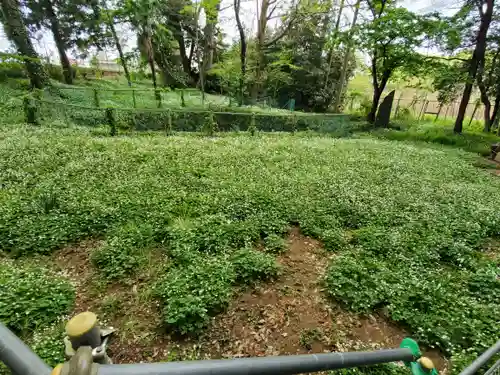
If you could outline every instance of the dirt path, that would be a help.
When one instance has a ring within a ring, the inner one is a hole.
[[[318,241],[301,235],[298,229],[293,229],[288,238],[289,250],[278,259],[284,268],[282,276],[275,282],[257,288],[235,299],[226,313],[216,318],[206,340],[211,344],[210,357],[234,357],[325,352],[398,347],[402,339],[408,335],[405,331],[377,316],[359,317],[325,300],[321,282],[330,258],[336,255],[326,252]]]
[[[161,327],[161,321],[155,302],[142,293],[150,281],[146,276],[127,285],[118,284],[100,285],[89,262],[90,249],[99,243],[85,242],[81,246],[64,249],[56,255],[55,261],[71,279],[76,280],[77,294],[75,313],[91,309],[104,318],[106,323],[118,328],[118,336],[113,342],[110,352],[115,363],[124,363],[207,358],[228,358],[285,354],[316,353],[333,351],[366,350],[398,347],[402,339],[408,335],[404,330],[376,315],[361,317],[346,311],[325,299],[321,282],[329,262],[335,254],[326,252],[318,241],[303,236],[296,227],[288,237],[289,250],[277,259],[283,267],[282,275],[276,281],[258,286],[252,290],[244,293],[234,299],[226,312],[215,317],[211,325],[200,338],[180,340],[170,336]],[[425,354],[430,356],[440,370],[447,369],[447,363],[437,351],[431,351]]]

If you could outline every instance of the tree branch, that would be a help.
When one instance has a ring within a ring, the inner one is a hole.
[[[288,23],[282,31],[282,32],[269,41],[263,44],[264,47],[268,47],[271,45],[272,45],[281,39],[288,33],[297,17],[295,11],[292,16]]]
[[[277,7],[277,5],[273,5],[275,6],[273,7],[272,8],[269,12],[266,18],[269,21],[272,17],[272,16],[275,11]]]

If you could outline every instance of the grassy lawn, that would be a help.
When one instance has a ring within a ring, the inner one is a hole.
[[[382,139],[404,141],[424,142],[434,144],[440,144],[479,154],[486,157],[490,155],[491,151],[491,145],[500,141],[500,137],[493,133],[486,133],[482,132],[482,124],[478,121],[473,121],[469,127],[466,123],[463,134],[455,134],[453,131],[453,123],[450,121],[441,121],[435,122],[431,120],[423,121],[408,120],[398,121],[396,120],[394,125],[399,128],[379,129],[371,131],[371,135]]]
[[[320,240],[327,251],[335,255],[327,266],[324,289],[331,302],[360,314],[379,313],[407,329],[421,343],[436,347],[456,361],[456,369],[497,339],[500,290],[497,274],[498,252],[487,252],[485,246],[499,236],[500,180],[470,165],[470,155],[460,150],[428,148],[419,144],[372,139],[338,139],[300,134],[229,134],[212,137],[186,134],[168,137],[158,133],[116,137],[97,137],[82,129],[35,128],[20,126],[2,128],[0,139],[0,245],[5,257],[0,269],[0,282],[10,288],[0,288],[0,319],[21,334],[31,337],[31,331],[51,327],[61,316],[71,312],[76,290],[63,274],[38,269],[49,254],[87,238],[98,240],[89,253],[98,284],[114,283],[130,285],[154,266],[157,271],[149,276],[144,301],[160,309],[159,327],[169,332],[200,333],[210,325],[211,317],[224,310],[241,288],[278,277],[281,270],[274,257],[283,250],[283,238],[292,226],[298,226],[303,234]],[[52,362],[58,360],[57,355],[47,355]],[[37,344],[39,353],[49,349]]]

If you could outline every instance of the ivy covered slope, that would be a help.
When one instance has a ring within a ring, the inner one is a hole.
[[[164,308],[165,323],[186,332],[196,329],[228,302],[232,285],[275,275],[279,272],[271,258],[249,252],[248,247],[262,238],[274,254],[288,226],[299,224],[303,233],[322,240],[328,250],[338,252],[326,275],[327,294],[350,309],[361,312],[379,311],[408,328],[416,339],[455,355],[463,351],[478,351],[495,341],[500,330],[500,282],[497,275],[498,255],[482,253],[484,243],[500,235],[500,180],[473,167],[464,153],[447,149],[430,149],[405,143],[366,139],[337,139],[276,134],[254,136],[232,135],[218,137],[146,135],[120,138],[98,138],[79,130],[18,128],[3,131],[0,141],[0,247],[12,254],[50,253],[64,244],[88,236],[104,236],[105,242],[92,255],[93,263],[106,278],[128,278],[144,264],[144,253],[153,248],[162,248],[170,260],[153,290]]]

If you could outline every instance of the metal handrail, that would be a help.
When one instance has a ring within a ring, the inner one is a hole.
[[[491,347],[487,350],[471,364],[458,375],[470,375],[474,374],[482,367],[496,354],[500,352],[500,339],[496,344]],[[494,365],[492,368],[496,367]]]
[[[280,356],[234,359],[173,362],[133,364],[101,365],[97,366],[99,375],[173,375],[177,374],[188,375],[264,375],[279,374],[283,375],[313,372],[370,365],[396,361],[412,362],[416,359],[409,348],[400,348],[367,352],[328,353],[292,356]],[[16,375],[49,375],[52,369],[45,363],[26,345],[4,325],[0,322],[0,359]]]
[[[315,372],[380,364],[390,362],[402,361],[409,365],[418,365],[416,361],[420,355],[415,356],[415,351],[403,345],[398,349],[390,349],[367,352],[329,353],[233,359],[132,364],[96,365],[96,375],[260,375],[290,375],[309,372]],[[0,360],[16,375],[49,375],[52,369],[12,332],[0,322]],[[460,375],[473,375],[488,362],[492,359],[495,354],[500,353],[500,339],[496,344],[488,349],[469,366],[460,373]],[[487,375],[495,371],[500,365],[500,360],[488,370]]]
[[[368,352],[329,353],[302,355],[297,355],[215,360],[190,361],[163,363],[106,365],[99,366],[99,375],[216,375],[289,375],[302,373],[324,371],[337,369],[348,368],[398,361],[412,362],[414,357],[410,349],[401,348]]]
[[[49,375],[52,369],[41,359],[20,339],[4,325],[0,322],[0,360],[8,367],[9,367],[14,375]]]

